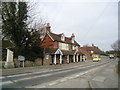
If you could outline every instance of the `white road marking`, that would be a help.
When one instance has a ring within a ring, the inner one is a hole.
[[[96,77],[91,80],[102,82],[104,82],[106,78],[107,77],[102,76],[96,76]]]
[[[6,77],[0,77],[0,79],[4,79]]]
[[[51,71],[57,71],[62,70],[69,69],[69,66],[68,68],[56,69],[43,71],[41,72],[34,72],[34,74],[46,72]],[[33,72],[29,73],[28,73],[16,75],[6,76],[9,77],[16,77],[28,75],[33,74]],[[83,65],[76,66],[72,67],[75,68],[87,65],[89,64],[85,64]],[[90,63],[90,65],[91,65],[91,64]]]
[[[77,75],[74,77],[79,77],[81,75]]]
[[[57,84],[57,82],[53,82],[47,85],[51,86]]]
[[[16,77],[23,76],[31,74],[32,73],[24,73],[26,74],[21,74],[8,76],[6,77]]]
[[[42,73],[47,71],[43,71],[41,72],[36,72],[32,73],[34,72],[22,74],[15,75],[7,76],[5,77],[16,77],[28,75],[33,74]]]
[[[67,80],[68,79],[64,78],[59,81],[62,82],[63,82]]]
[[[43,77],[49,76],[61,73],[66,72],[74,70],[72,69],[70,70],[63,71],[59,72],[56,72],[51,74],[47,74],[38,76],[34,76],[30,77],[32,76],[24,78],[15,80],[12,81],[17,82],[25,80],[33,79]],[[80,69],[93,66],[95,65],[90,65],[92,66],[88,66],[79,68],[77,69]],[[74,78],[74,77],[73,76],[73,78]]]
[[[10,81],[4,81],[0,83],[0,85],[12,84],[14,82]]]
[[[71,70],[61,71],[62,72],[57,72],[51,74],[47,74],[38,76],[34,76],[20,79],[14,80],[12,81],[16,82],[26,80],[37,78],[41,77],[50,76],[56,74],[66,72],[74,70],[72,68]],[[88,67],[94,66],[96,65],[91,65],[89,66],[77,68],[80,69]],[[20,76],[21,74],[20,74],[20,75],[17,75],[7,76],[10,77]],[[73,79],[79,76],[74,77],[76,76],[73,77],[69,77],[68,79]],[[81,73],[79,74],[81,75],[89,72],[88,70],[87,72]],[[27,73],[28,76],[28,74],[35,74],[33,73]],[[37,73],[42,73],[40,72],[34,72]],[[26,74],[22,74],[23,76],[24,75],[27,75]],[[57,68],[57,70],[55,69],[56,72],[58,70]],[[59,69],[60,70],[64,70],[63,69]],[[45,72],[45,71],[44,70],[44,72]]]
[[[26,80],[38,78],[43,77],[49,76],[57,74],[64,72],[70,71],[72,70],[68,70],[66,71],[56,72],[51,74],[47,74],[38,76],[33,76],[20,79],[14,80],[12,81],[16,82]]]
[[[22,74],[16,75],[6,76],[9,77],[16,77],[28,75],[33,74],[41,73],[51,71],[57,71],[61,70],[70,69],[70,67],[67,68],[57,69],[42,71],[43,72],[36,72],[32,73],[34,72]],[[81,69],[86,67],[82,67],[80,66],[85,66],[89,64],[83,64],[85,65],[80,65],[72,67],[75,68],[80,67]],[[93,65],[91,63],[88,65]]]
[[[33,87],[37,88],[41,88],[41,86],[46,87],[50,85],[54,85],[62,82],[65,81],[73,79],[77,77],[79,77],[85,74],[90,72],[101,68],[107,65],[102,65],[104,66],[100,66],[96,68],[90,69],[92,70],[85,71],[81,73],[77,73],[77,76],[76,74],[74,75],[69,76],[62,79],[63,80],[60,79],[56,80],[51,82],[51,81],[47,83],[39,84],[41,85],[36,85],[30,88],[35,88]],[[108,64],[109,64],[109,63],[108,62]]]
[[[42,77],[49,76],[61,73],[71,71],[73,70],[68,70],[66,71],[57,72],[50,74],[46,74],[44,75],[31,77],[19,79],[17,80],[12,80],[15,82],[26,80],[37,78]],[[79,74],[82,75],[92,71],[92,69],[87,71],[86,71],[82,73]],[[80,69],[93,66],[95,65],[90,65],[92,66],[81,67],[77,69]],[[71,76],[73,77],[69,77],[69,79],[73,79],[79,76]],[[93,69],[95,70],[94,67]]]

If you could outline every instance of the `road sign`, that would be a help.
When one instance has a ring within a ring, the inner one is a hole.
[[[23,62],[23,68],[24,66],[25,57],[23,56],[18,56],[18,60]]]
[[[18,60],[20,61],[24,61],[25,59],[25,57],[23,56],[18,56]]]

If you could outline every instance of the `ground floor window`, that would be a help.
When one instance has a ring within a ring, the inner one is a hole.
[[[49,59],[49,55],[46,55],[46,59]]]

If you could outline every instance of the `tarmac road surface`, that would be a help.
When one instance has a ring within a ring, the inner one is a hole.
[[[78,74],[82,74],[81,75],[90,71],[90,70],[94,70],[96,68],[103,66],[112,62],[114,62],[114,60],[111,60],[105,57],[104,57],[102,61],[97,62],[93,62],[89,63],[85,62],[87,64],[81,65],[77,64],[77,65],[72,67],[58,68],[54,69],[54,68],[45,70],[47,71],[32,72],[19,74],[13,75],[6,75],[0,78],[2,81],[1,85],[3,89],[4,88],[36,88],[38,86],[39,86],[38,88],[41,88],[46,86],[50,86],[56,84],[56,82],[58,83],[63,82],[69,79],[69,80],[75,78],[79,77],[80,75]],[[87,88],[91,87],[88,84]]]

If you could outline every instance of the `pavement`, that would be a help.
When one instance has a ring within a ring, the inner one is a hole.
[[[120,87],[120,83],[118,81],[118,77],[119,79],[118,74],[116,70],[117,64],[119,64],[115,61],[116,62],[109,64],[111,65],[108,65],[104,68],[99,71],[98,71],[93,75],[92,76],[90,81],[91,83],[91,87],[94,88],[118,88],[119,85]]]

